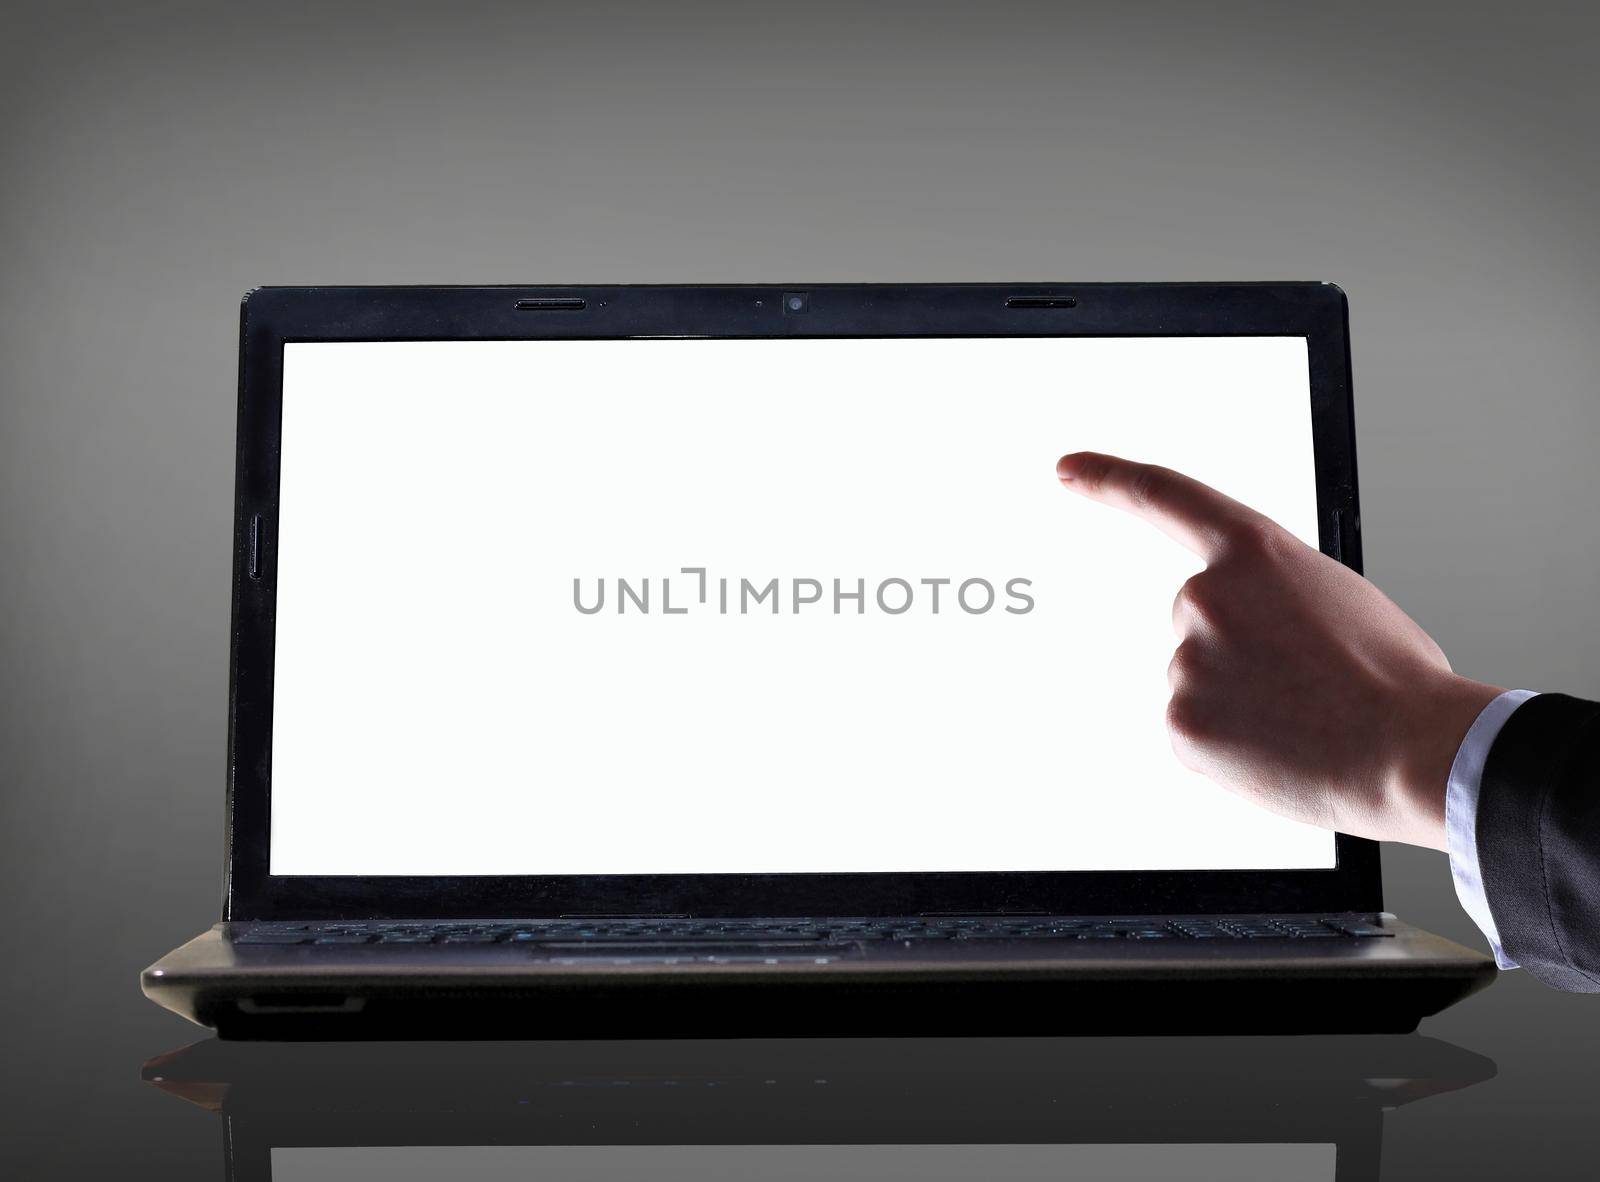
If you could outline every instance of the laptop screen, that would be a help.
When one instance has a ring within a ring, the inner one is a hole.
[[[1313,545],[1318,542],[1306,341],[1297,337],[304,342],[284,345],[271,775],[270,872],[275,875],[549,875],[1332,868],[1334,835],[1264,813],[1177,763],[1165,732],[1172,598],[1200,562],[1144,523],[1062,491],[1053,472],[1060,453],[1092,448],[1173,466],[1255,506]]]

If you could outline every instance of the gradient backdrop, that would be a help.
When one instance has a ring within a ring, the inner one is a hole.
[[[1329,279],[1351,296],[1367,572],[1433,633],[1461,671],[1495,683],[1600,695],[1600,464],[1600,236],[1596,232],[1599,8],[1576,4],[789,4],[10,4],[0,32],[0,834],[6,932],[7,1143],[38,1168],[123,1162],[200,1178],[216,1172],[214,1130],[135,1081],[139,1061],[197,1034],[140,998],[136,971],[217,916],[222,814],[237,303],[253,284]],[[1423,1172],[1446,1144],[1454,1168],[1575,1147],[1587,1138],[1600,999],[1557,996],[1518,974],[1425,1029],[1500,1061],[1499,1080],[1400,1115],[1390,1156]],[[1455,904],[1443,855],[1393,848],[1384,856],[1391,906],[1437,931],[1482,944]],[[905,455],[907,480],[940,479]]]

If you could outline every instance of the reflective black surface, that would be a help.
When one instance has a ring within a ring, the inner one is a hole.
[[[18,1176],[290,1181],[330,1178],[710,1177],[1405,1178],[1589,1177],[1597,1070],[1594,1026],[1572,1002],[1514,977],[1423,1028],[1453,1027],[1459,1043],[1434,1035],[1320,1037],[607,1041],[319,1044],[230,1043],[208,1038],[141,1058],[127,1032],[18,1029],[8,1078],[6,1154]],[[183,1035],[185,1027],[151,1009],[140,1039]],[[1510,999],[1497,1016],[1486,1011],[1496,997]]]
[[[216,1114],[218,1171],[237,1182],[452,1172],[494,1180],[550,1171],[604,1179],[734,1172],[763,1177],[1275,1177],[1378,1178],[1386,1112],[1491,1079],[1493,1062],[1447,1043],[1418,1036],[1220,1039],[823,1040],[503,1043],[240,1044],[210,1040],[152,1060],[142,1070],[147,1084]]]

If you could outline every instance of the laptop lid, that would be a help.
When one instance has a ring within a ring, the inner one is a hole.
[[[1170,600],[1197,562],[1140,524],[1060,493],[1052,471],[1058,453],[1092,447],[1180,467],[1265,511],[1308,542],[1360,568],[1345,298],[1327,284],[257,289],[243,304],[231,697],[228,917],[1066,913],[1378,909],[1377,847],[1264,814],[1177,765],[1164,735]]]

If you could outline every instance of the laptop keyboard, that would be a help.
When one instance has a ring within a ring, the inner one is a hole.
[[[234,932],[233,942],[246,945],[467,945],[516,944],[544,947],[648,946],[695,944],[835,944],[878,941],[896,942],[1006,940],[1284,940],[1393,937],[1395,933],[1359,916],[1233,915],[1194,917],[1122,917],[1099,919],[1037,916],[732,920],[692,919],[617,919],[595,920],[258,923]]]

